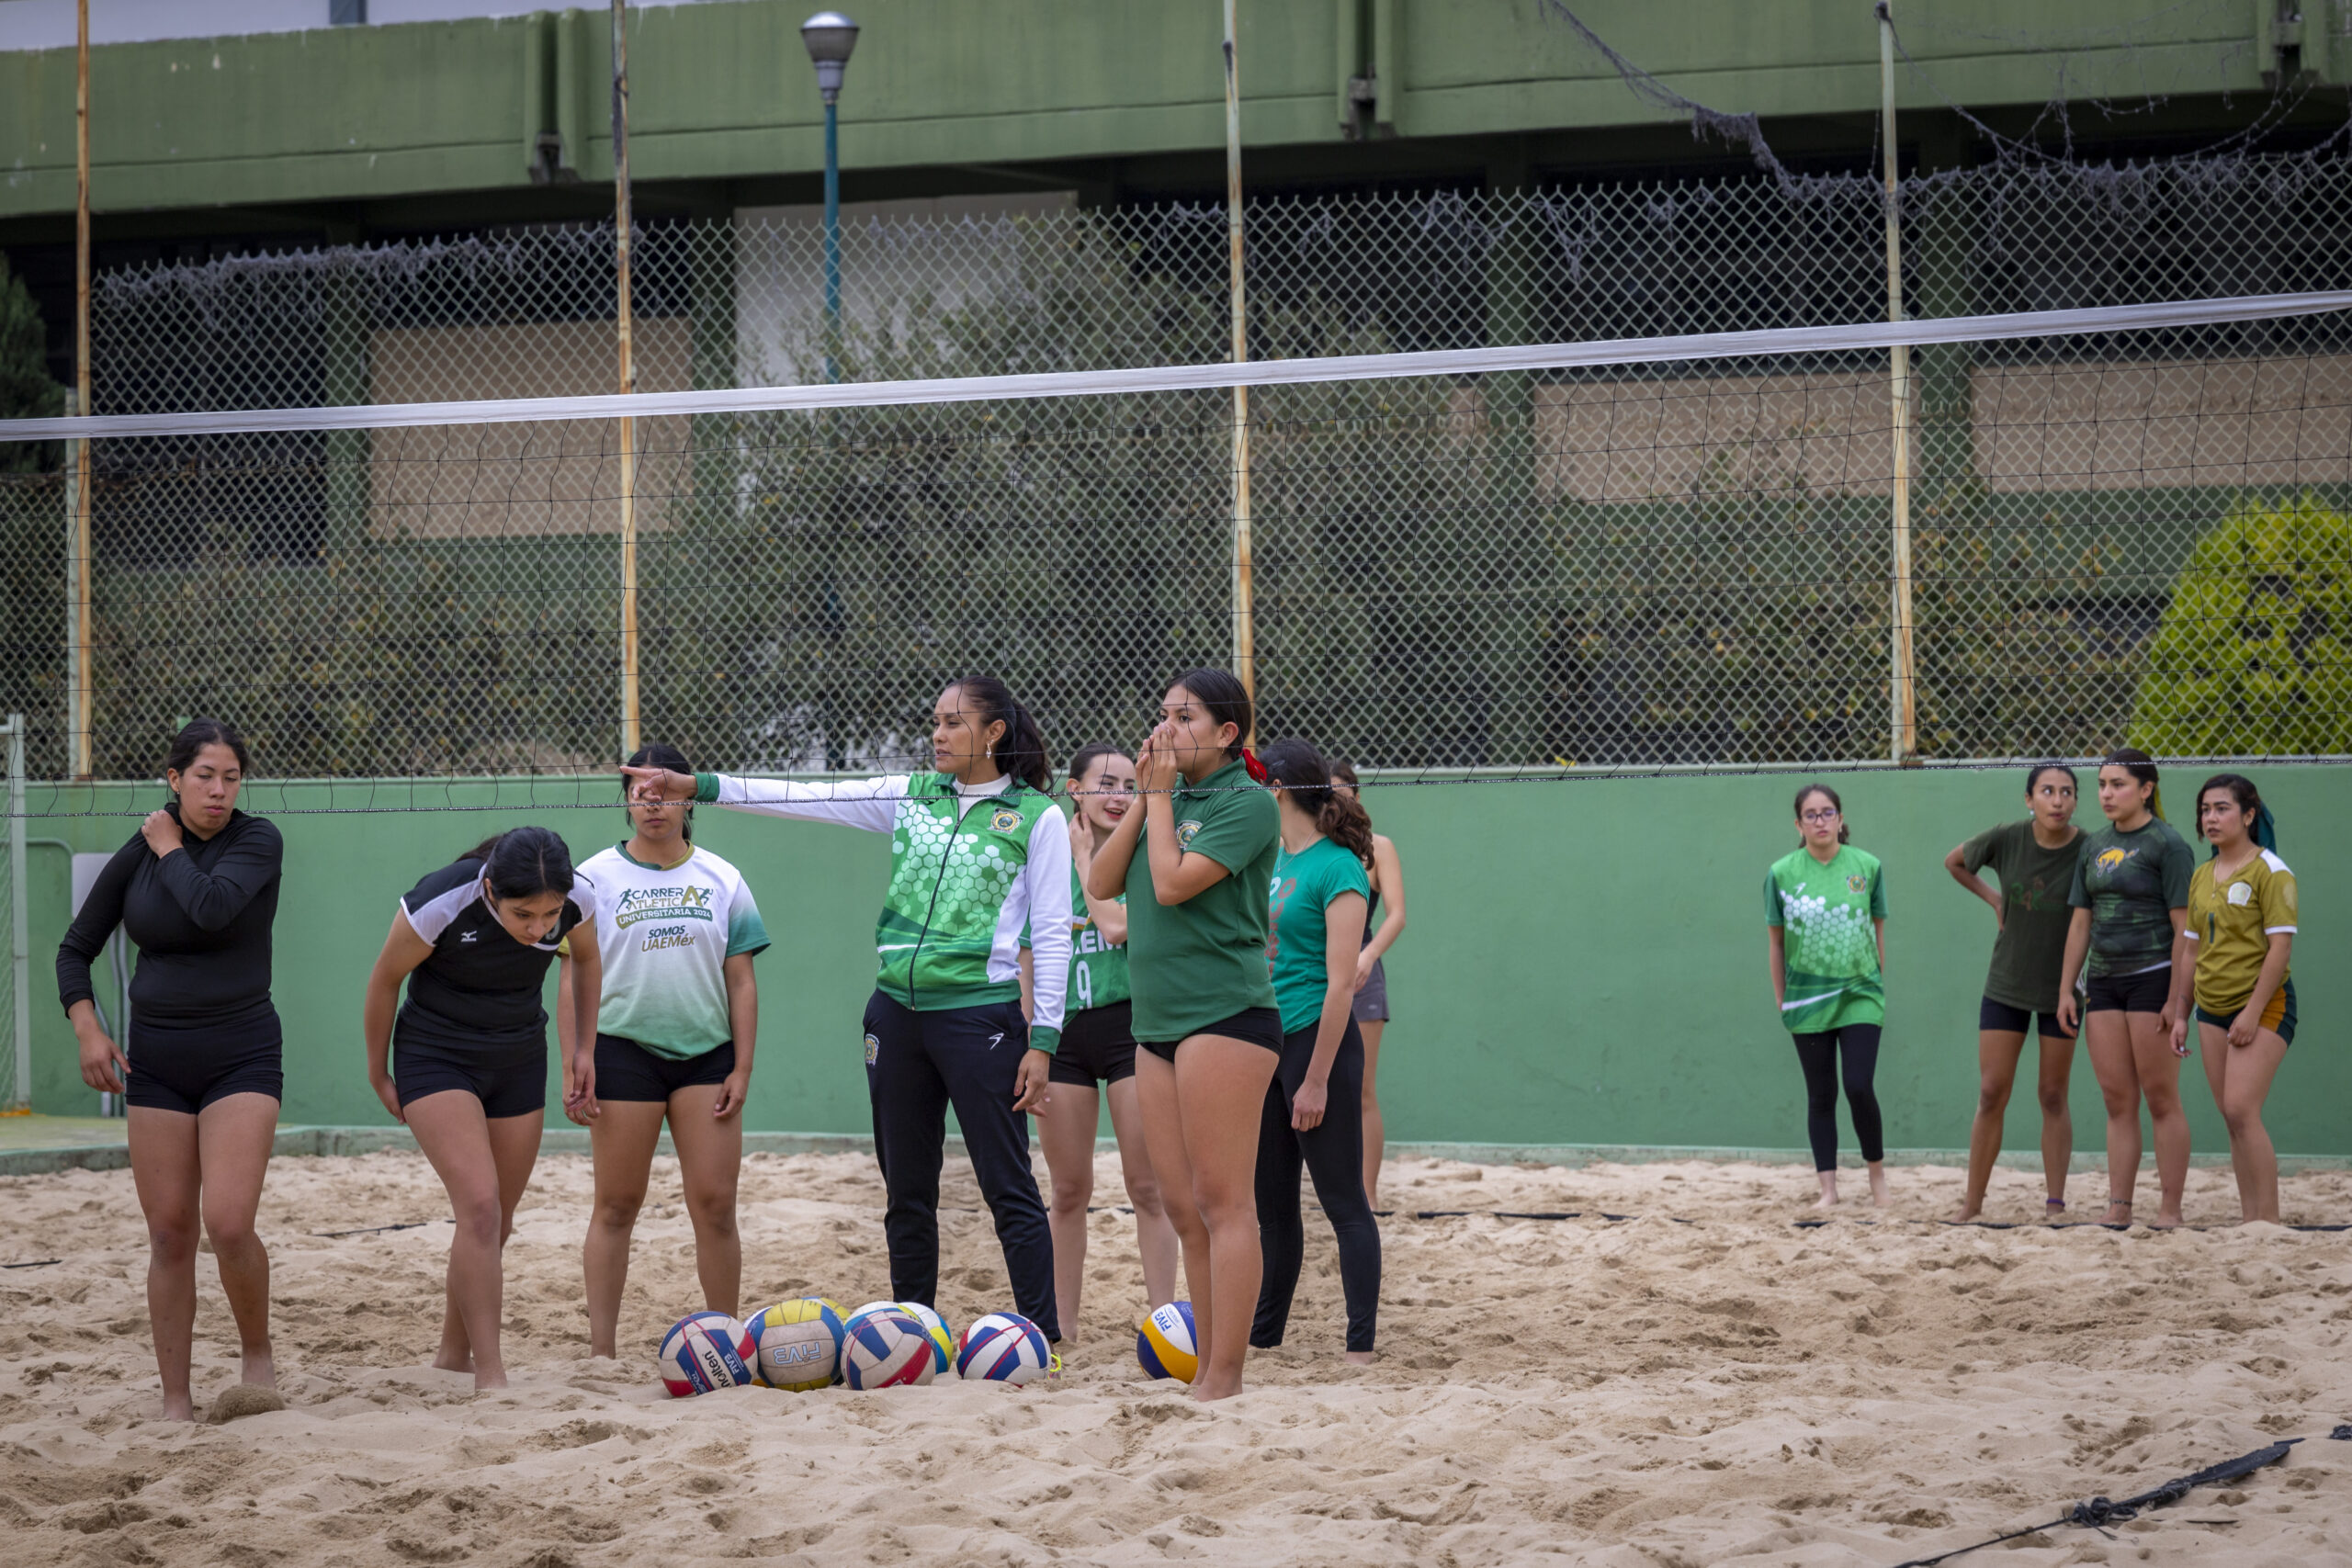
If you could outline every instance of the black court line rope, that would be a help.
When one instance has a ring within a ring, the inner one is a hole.
[[[2075,1504],[2056,1518],[1928,1557],[1908,1560],[1894,1568],[1933,1568],[1953,1558],[2056,1528],[2075,1526],[2103,1530],[2109,1525],[2131,1521],[2143,1510],[2176,1503],[2196,1488],[2241,1479],[2284,1458],[2301,1438],[2289,1438],[2165,1483],[2160,1486],[2117,1502],[2099,1495]],[[2341,1427],[2330,1436],[2341,1436],[2352,1429]]]
[[[0,1269],[27,1269],[51,1266],[61,1263],[63,1259],[58,1258],[44,1259],[0,1264]]]
[[[418,1228],[439,1223],[452,1222],[435,1222],[400,1223],[327,1233],[308,1233],[311,1237],[331,1239]]]

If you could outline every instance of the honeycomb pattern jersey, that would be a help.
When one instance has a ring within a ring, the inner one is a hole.
[[[1886,916],[1881,863],[1873,856],[1848,844],[1826,865],[1802,847],[1774,863],[1767,877],[1768,925],[1784,928],[1785,998],[1781,1010],[1783,1024],[1793,1033],[1822,1032],[1854,1024],[1883,1024],[1883,995],[1872,922]]]
[[[806,783],[697,774],[697,799],[757,813],[857,827],[890,834],[893,867],[876,929],[877,989],[914,1011],[938,1011],[1020,999],[1018,956],[1025,928],[1035,926],[1036,953],[1032,1048],[1055,1050],[1063,1021],[1071,948],[1071,861],[1065,817],[1050,797],[1009,776],[979,789],[961,789],[949,775],[928,773],[833,783]]]

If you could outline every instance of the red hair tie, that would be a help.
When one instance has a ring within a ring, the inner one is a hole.
[[[1269,781],[1270,773],[1252,749],[1245,746],[1241,754],[1245,768],[1250,777],[1258,784],[1264,784]]]

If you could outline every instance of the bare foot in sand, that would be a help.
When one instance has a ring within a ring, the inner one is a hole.
[[[435,1369],[469,1374],[475,1370],[470,1352],[457,1353],[445,1349],[437,1354],[431,1364]]]
[[[2128,1227],[2132,1222],[2132,1202],[2129,1200],[2120,1200],[2110,1199],[2100,1223],[2105,1225]]]
[[[195,1418],[191,1395],[185,1392],[175,1395],[168,1394],[164,1398],[162,1418],[168,1421],[194,1422]]]
[[[1820,1186],[1819,1195],[1813,1206],[1815,1210],[1826,1210],[1837,1206],[1840,1201],[1838,1190],[1836,1173],[1832,1171],[1821,1171],[1817,1173]]]
[[[2184,1217],[2178,1210],[2165,1210],[2160,1206],[2158,1217],[2151,1224],[2151,1228],[2160,1230],[2167,1230],[2180,1227],[2184,1223]]]
[[[257,1348],[244,1348],[242,1352],[240,1382],[246,1384],[272,1388],[276,1387],[273,1348],[270,1341],[264,1339]]]
[[[1868,1169],[1872,1206],[1883,1210],[1890,1206],[1891,1199],[1883,1162],[1875,1162],[1869,1165]]]
[[[1372,1365],[1376,1358],[1374,1352],[1365,1351],[1346,1351],[1343,1359],[1349,1363],[1358,1365]]]
[[[1975,1221],[1982,1213],[1982,1200],[1978,1198],[1963,1198],[1960,1207],[1949,1217],[1947,1224],[1963,1224]]]

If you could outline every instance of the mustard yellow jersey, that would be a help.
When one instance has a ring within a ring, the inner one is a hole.
[[[2213,1013],[2233,1013],[2247,1002],[2257,983],[2272,934],[2295,932],[2299,915],[2295,874],[2276,853],[2265,849],[2224,881],[2217,879],[2215,860],[2198,863],[2191,876],[2185,933],[2195,944],[2195,1004]]]

